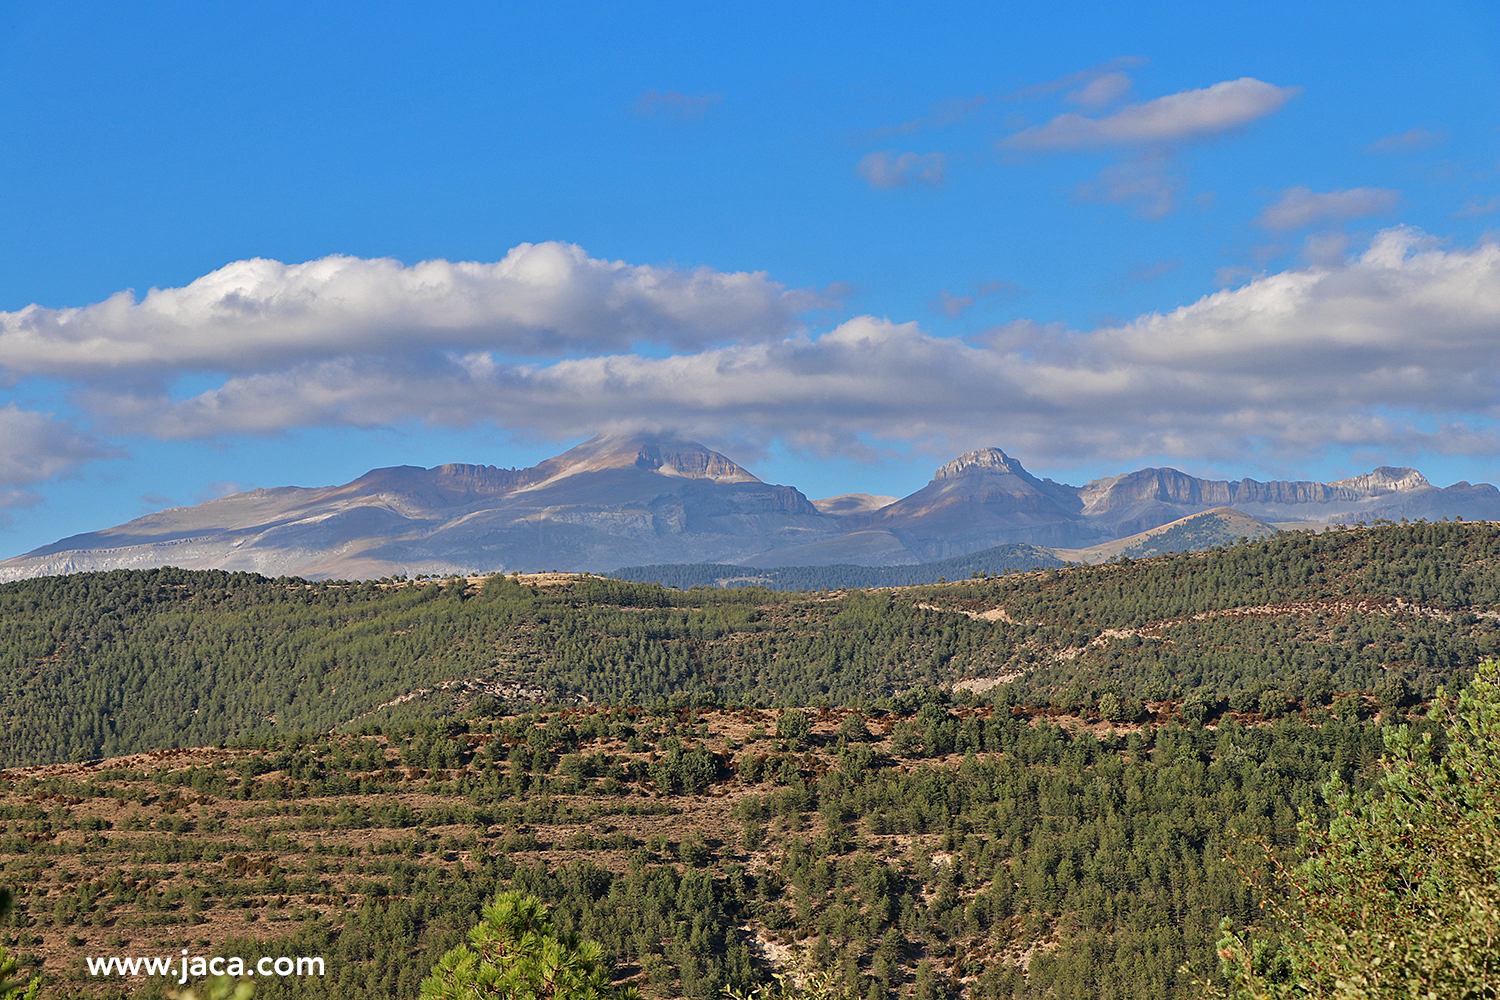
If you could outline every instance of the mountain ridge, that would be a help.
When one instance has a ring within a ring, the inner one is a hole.
[[[1089,551],[1207,511],[1225,507],[1264,523],[1348,523],[1379,518],[1500,520],[1500,490],[1486,483],[1435,487],[1416,469],[1386,466],[1336,482],[1204,480],[1172,468],[1145,468],[1075,486],[1036,477],[998,447],[971,450],[940,466],[926,486],[901,499],[850,493],[813,502],[793,486],[767,483],[716,450],[673,434],[602,434],[527,469],[461,463],[375,468],[347,483],[320,487],[276,486],[149,514],[121,525],[75,535],[0,562],[0,581],[94,570],[174,566],[328,578],[549,569],[607,571],[615,567],[692,562],[771,567],[834,565],[895,566],[934,562],[1012,544]]]

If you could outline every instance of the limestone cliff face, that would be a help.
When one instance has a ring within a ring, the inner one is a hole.
[[[1276,481],[1262,482],[1247,478],[1237,481],[1202,480],[1170,468],[1148,468],[1124,475],[1092,481],[1078,491],[1087,513],[1096,514],[1146,501],[1211,508],[1221,506],[1324,504],[1365,500],[1385,494],[1433,488],[1416,469],[1383,467],[1367,474],[1326,484],[1308,481]]]
[[[1086,511],[1095,514],[1145,501],[1210,508],[1249,502],[1288,504],[1326,502],[1340,493],[1326,484],[1303,481],[1259,482],[1248,478],[1240,481],[1219,481],[1203,480],[1170,468],[1147,468],[1129,474],[1093,481],[1079,490]]]
[[[1432,486],[1419,471],[1407,467],[1380,467],[1370,473],[1330,483],[1330,487],[1346,490],[1360,497],[1376,496],[1385,493],[1412,491],[1427,488]],[[1470,484],[1463,483],[1454,485],[1466,486]]]

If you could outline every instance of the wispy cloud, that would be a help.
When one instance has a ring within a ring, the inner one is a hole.
[[[1285,190],[1278,201],[1264,210],[1254,221],[1257,226],[1274,231],[1285,231],[1303,228],[1317,223],[1364,217],[1390,211],[1400,200],[1400,193],[1394,190],[1362,187],[1340,191],[1314,192],[1307,187],[1299,186]]]
[[[865,155],[860,161],[857,168],[860,175],[873,187],[880,189],[889,189],[906,186],[915,183],[930,187],[940,187],[946,182],[947,158],[941,153],[916,154],[911,152],[897,153],[886,151],[877,151]]]
[[[894,125],[877,128],[862,134],[863,140],[872,143],[882,141],[894,135],[907,135],[925,130],[945,127],[963,122],[981,110],[991,100],[985,95],[980,94],[964,98],[952,98],[935,103],[924,116]]]
[[[986,281],[976,281],[973,286],[973,291],[968,294],[955,294],[948,289],[942,289],[930,304],[930,308],[951,318],[957,318],[982,299],[994,296],[1010,297],[1020,293],[1021,289],[1013,283],[998,278]]]
[[[1109,72],[1097,77],[1084,86],[1066,95],[1070,101],[1090,111],[1096,111],[1119,102],[1129,95],[1133,86],[1130,76],[1122,72]]]
[[[1076,193],[1080,200],[1135,205],[1138,214],[1146,218],[1160,219],[1175,209],[1177,195],[1182,186],[1182,180],[1172,169],[1174,157],[1168,149],[1151,149],[1123,159],[1102,169],[1095,181],[1078,185]]]
[[[1447,133],[1439,131],[1433,131],[1418,127],[1397,135],[1386,136],[1366,146],[1365,151],[1371,153],[1395,153],[1416,151],[1435,147],[1444,144],[1447,140]]]
[[[1009,101],[1029,101],[1042,99],[1073,88],[1085,88],[1093,81],[1122,70],[1142,67],[1151,63],[1148,58],[1136,56],[1120,56],[1099,65],[1052,80],[1032,85],[1004,95],[1003,99]]]
[[[1092,149],[1125,146],[1170,145],[1201,141],[1248,124],[1281,108],[1300,88],[1275,86],[1252,78],[1243,78],[1127,106],[1108,116],[1093,119],[1076,113],[1061,114],[1045,124],[1022,130],[1001,141],[1009,149],[1043,151]]]
[[[221,480],[208,483],[198,492],[195,499],[197,503],[201,503],[245,492],[254,489],[253,485],[233,481]]]
[[[1153,281],[1177,270],[1181,265],[1180,260],[1170,259],[1160,259],[1152,262],[1135,265],[1129,269],[1128,275],[1133,281],[1146,282]]]
[[[1133,205],[1141,216],[1157,220],[1173,212],[1184,181],[1173,169],[1177,150],[1184,145],[1206,141],[1243,127],[1278,110],[1300,90],[1296,87],[1280,87],[1248,77],[1124,106],[1111,114],[1094,116],[1068,112],[1000,139],[997,146],[1010,153],[1112,152],[1118,159],[1101,170],[1096,179],[1076,187],[1077,199]],[[1119,71],[1090,73],[1087,84],[1068,95],[1074,102],[1095,112],[1127,95],[1131,80]]]
[[[635,114],[643,117],[658,116],[683,121],[689,121],[701,118],[712,108],[722,101],[722,94],[715,93],[687,95],[674,91],[660,91],[654,88],[638,96],[633,108]]]
[[[1493,213],[1500,209],[1500,197],[1494,197],[1482,202],[1476,197],[1472,197],[1461,207],[1452,214],[1457,218],[1473,218]]]
[[[24,410],[12,403],[0,408],[0,508],[30,507],[38,498],[28,487],[36,483],[70,474],[87,462],[120,454],[119,450],[78,429],[72,422],[39,412]]]
[[[1253,269],[1243,265],[1232,265],[1217,268],[1215,272],[1214,284],[1221,288],[1240,284],[1255,274]]]

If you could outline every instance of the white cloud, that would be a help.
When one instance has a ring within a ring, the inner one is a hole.
[[[1285,231],[1303,228],[1321,222],[1358,218],[1390,211],[1400,200],[1400,193],[1394,190],[1362,187],[1340,191],[1314,192],[1302,185],[1285,190],[1279,201],[1267,208],[1255,221],[1256,226],[1275,231]]]
[[[1279,87],[1251,78],[1240,78],[1127,106],[1103,118],[1091,118],[1075,113],[1060,114],[1046,124],[1025,129],[1001,141],[1006,147],[1019,150],[1075,150],[1124,146],[1174,145],[1186,142],[1201,141],[1245,125],[1276,111],[1299,91],[1294,87]]]
[[[164,389],[97,379],[79,389],[73,405],[111,432],[180,440],[278,432],[307,426],[497,426],[560,439],[613,429],[671,427],[683,433],[763,445],[775,439],[817,449],[867,449],[869,440],[940,442],[954,450],[988,443],[1055,460],[1176,454],[1187,460],[1227,461],[1256,448],[1284,458],[1305,457],[1329,447],[1416,447],[1470,454],[1500,453],[1500,246],[1492,240],[1468,249],[1444,248],[1414,229],[1382,231],[1358,257],[1332,245],[1306,268],[1261,276],[1178,309],[1087,332],[1017,320],[969,341],[933,336],[916,325],[860,316],[816,336],[801,331],[655,356],[620,351],[580,357],[562,349],[528,364],[489,346],[410,353],[286,351],[263,368],[231,372],[215,388],[176,400]],[[12,406],[0,408],[0,505],[31,502],[30,486],[107,454],[106,447],[65,421]],[[999,290],[977,285],[972,298]]]
[[[114,451],[67,422],[46,414],[21,409],[12,403],[0,408],[0,508],[26,506],[36,502],[35,494],[24,488],[35,483],[71,473],[87,461],[110,456]]]
[[[234,262],[181,288],[153,289],[138,301],[129,291],[82,308],[48,309],[33,305],[16,312],[0,312],[0,371],[16,376],[93,377],[192,370],[247,372],[309,360],[364,354],[391,356],[479,350],[526,355],[626,349],[637,342],[691,351],[716,343],[778,339],[799,328],[798,312],[833,305],[815,291],[786,289],[761,272],[749,273],[634,265],[591,258],[576,244],[519,244],[497,263],[427,261],[408,266],[394,260],[333,256],[297,265],[257,259]]]
[[[930,187],[940,187],[946,180],[946,157],[940,153],[917,154],[910,152],[897,154],[887,151],[879,151],[866,154],[858,165],[858,171],[872,187],[886,189],[906,186],[914,182]]]
[[[932,336],[915,325],[859,316],[821,335],[725,346],[666,358],[620,354],[525,367],[477,351],[416,372],[378,357],[335,359],[237,378],[187,401],[121,396],[92,401],[119,426],[167,437],[199,437],[319,424],[379,425],[407,421],[460,426],[482,423],[529,428],[560,439],[610,428],[665,426],[706,436],[731,434],[749,441],[789,440],[811,426],[828,447],[855,447],[858,438],[944,441],[956,449],[984,442],[1052,458],[1115,458],[1164,453],[1226,461],[1257,445],[1284,456],[1306,455],[1331,446],[1413,446],[1471,453],[1500,452],[1492,424],[1500,418],[1500,247],[1491,241],[1469,250],[1441,250],[1413,229],[1382,232],[1363,255],[1337,264],[1265,276],[1170,312],[1086,333],[1022,322],[994,330],[976,343]],[[1470,413],[1469,424],[1443,415]]]

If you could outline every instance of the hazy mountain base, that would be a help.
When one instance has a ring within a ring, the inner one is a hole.
[[[999,575],[1067,565],[1049,549],[1012,543],[969,555],[909,566],[872,566],[846,565],[761,568],[724,564],[677,564],[625,567],[608,574],[616,578],[685,589],[697,586],[736,587],[757,586],[779,591],[814,591],[826,589],[859,589],[921,585],[980,575]]]
[[[775,590],[802,591],[925,585],[976,576],[1004,575],[1077,563],[1095,564],[1119,557],[1144,558],[1154,555],[1199,550],[1272,535],[1282,529],[1227,507],[1189,516],[1137,534],[1084,549],[1059,549],[1012,543],[965,555],[913,565],[873,566],[847,564],[795,566],[768,568],[715,563],[671,564],[623,567],[607,574],[616,578],[686,588],[697,586],[741,587],[760,586]]]
[[[1380,728],[1359,707],[1261,726],[1112,726],[1098,717],[1048,721],[1010,703],[949,705],[930,692],[887,711],[577,710],[516,718],[482,718],[380,734],[278,740],[268,746],[157,752],[111,761],[6,772],[0,779],[0,879],[20,888],[15,916],[0,940],[66,995],[159,998],[172,987],[161,979],[124,982],[86,975],[84,955],[313,955],[327,959],[324,978],[258,980],[258,998],[411,997],[433,961],[459,940],[497,888],[516,887],[551,903],[562,927],[599,941],[620,974],[652,997],[712,998],[809,961],[857,997],[1191,997],[1181,964],[1211,968],[1219,918],[1252,919],[1258,904],[1226,857],[1248,836],[1291,850],[1297,807],[1317,809],[1315,789],[1332,768],[1355,783],[1380,749]],[[1258,869],[1270,863],[1252,846],[1244,860]]]

